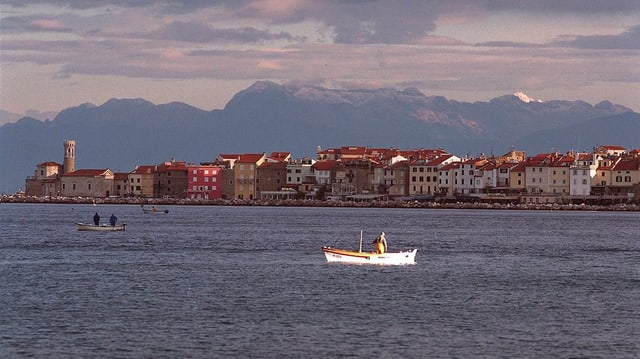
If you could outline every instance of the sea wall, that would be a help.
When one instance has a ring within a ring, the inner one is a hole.
[[[43,203],[66,204],[124,204],[145,206],[188,205],[235,206],[272,206],[295,207],[351,207],[374,208],[405,208],[428,209],[485,209],[508,210],[552,210],[575,211],[640,211],[640,204],[630,203],[620,203],[604,205],[584,204],[559,204],[555,203],[539,204],[484,203],[474,203],[456,202],[452,203],[430,202],[382,201],[329,201],[307,200],[241,200],[233,199],[229,200],[177,199],[129,198],[85,198],[55,197],[1,196],[0,201],[4,203]]]

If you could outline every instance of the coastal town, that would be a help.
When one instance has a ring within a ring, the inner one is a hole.
[[[48,161],[37,164],[33,176],[26,177],[23,198],[58,199],[79,198],[95,200],[117,199],[132,203],[141,200],[190,201],[200,203],[227,201],[241,202],[260,201],[294,201],[372,203],[492,203],[520,205],[581,205],[638,204],[640,200],[640,149],[627,149],[613,144],[594,147],[592,152],[542,153],[528,156],[522,151],[512,150],[501,156],[460,157],[441,149],[423,149],[403,150],[391,148],[371,148],[364,146],[347,146],[316,150],[316,158],[295,158],[289,152],[219,154],[214,161],[195,163],[173,159],[159,164],[140,164],[129,172],[114,172],[108,168],[75,169],[75,140],[63,140],[63,163]]]

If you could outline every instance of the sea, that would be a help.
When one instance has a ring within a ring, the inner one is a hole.
[[[139,205],[0,204],[0,358],[566,358],[640,358],[640,212],[425,209],[214,206],[167,206],[169,214],[145,214]],[[346,265],[326,262],[321,246],[358,249],[361,237],[364,250],[373,250],[372,240],[384,230],[390,252],[417,248],[416,264],[403,266]],[[112,213],[128,225],[125,232],[78,232],[74,222],[90,222],[97,212],[105,224]]]

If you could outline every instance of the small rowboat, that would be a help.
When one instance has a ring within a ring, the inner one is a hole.
[[[168,214],[169,212],[169,210],[165,209],[166,210],[152,209],[144,209],[143,207],[143,213],[161,214]]]
[[[375,252],[362,252],[362,233],[361,231],[360,240],[360,246],[359,250],[352,250],[340,249],[327,246],[323,246],[322,250],[325,255],[327,262],[351,263],[356,264],[398,265],[416,264],[415,257],[418,249],[396,252],[388,252],[380,254]]]
[[[77,229],[79,231],[125,231],[126,225],[126,223],[125,223],[118,225],[113,226],[104,224],[102,225],[96,225],[88,223],[76,223]]]

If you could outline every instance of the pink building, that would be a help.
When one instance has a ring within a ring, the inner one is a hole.
[[[218,199],[222,197],[222,167],[214,164],[203,163],[199,165],[191,164],[187,165],[188,180],[187,193],[187,198],[192,199]]]

